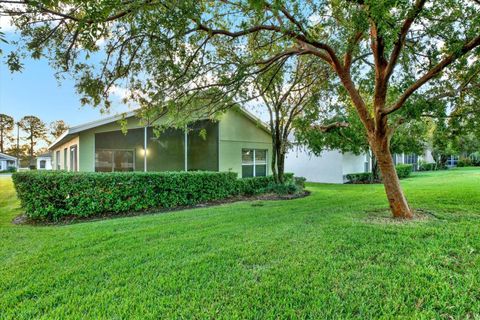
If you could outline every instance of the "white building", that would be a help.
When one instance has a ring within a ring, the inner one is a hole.
[[[328,150],[322,152],[320,156],[316,156],[304,148],[296,147],[287,153],[285,161],[285,172],[292,172],[297,176],[305,177],[309,182],[336,183],[344,183],[346,174],[363,172],[367,172],[371,171],[370,158],[367,154],[356,155],[352,153],[343,153],[337,150]]]
[[[10,156],[6,154],[0,153],[0,171],[4,171],[10,169],[8,168],[13,168],[17,169],[18,167],[18,162],[16,157]]]
[[[52,170],[52,158],[50,153],[45,153],[47,154],[42,154],[36,157],[36,166],[37,170]]]
[[[356,155],[352,153],[343,153],[337,150],[326,150],[322,152],[320,156],[316,156],[305,148],[301,147],[295,147],[287,153],[285,161],[285,172],[291,172],[298,176],[304,177],[310,182],[333,183],[344,183],[348,180],[344,177],[348,174],[354,173],[371,172],[371,157],[367,154]],[[423,155],[409,154],[397,154],[393,155],[394,164],[412,164],[415,171],[418,170],[420,162],[430,163],[434,162],[431,151],[427,149]]]

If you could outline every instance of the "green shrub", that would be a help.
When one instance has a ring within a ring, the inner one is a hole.
[[[359,184],[380,182],[374,180],[373,175],[371,172],[363,172],[361,173],[353,173],[345,175],[348,183]],[[405,178],[409,176],[413,170],[413,166],[410,164],[400,164],[395,167],[399,179],[401,179]]]
[[[409,164],[400,164],[395,166],[396,170],[399,179],[407,178],[410,175],[413,170],[413,165]]]
[[[457,167],[467,167],[472,166],[474,165],[474,161],[472,159],[463,157],[459,159],[457,163]]]
[[[238,179],[236,173],[195,171],[191,172],[172,172],[150,173],[133,172],[129,173],[77,173],[62,171],[31,171],[27,172],[17,172],[12,175],[17,194],[29,218],[55,221],[63,217],[73,216],[84,217],[99,215],[141,211],[158,208],[171,208],[181,206],[188,206],[215,200],[219,200],[238,195],[253,195],[266,192],[274,192],[282,194],[295,192],[299,189],[295,184],[293,174],[286,174],[286,185],[276,186],[272,176]]]
[[[226,198],[238,193],[237,173],[199,172],[127,173],[83,173],[61,172],[36,172],[18,172],[13,174],[13,179],[18,196],[28,217],[38,219],[55,220],[67,216],[75,216],[84,217],[110,213],[118,213],[151,209],[193,205],[204,202]]]
[[[294,184],[299,188],[302,190],[306,187],[305,186],[306,178],[304,177],[294,177]]]
[[[353,184],[362,183],[372,183],[373,181],[373,174],[370,172],[364,172],[360,173],[355,173],[347,174],[346,177],[347,181],[348,179],[348,183],[355,183]]]
[[[299,193],[302,189],[293,182],[287,182],[282,184],[271,182],[265,189],[261,190],[262,192],[260,193],[274,193],[280,195],[294,194]]]
[[[274,185],[275,183],[273,176],[267,176],[263,177],[254,177],[239,179],[238,182],[238,189],[240,194],[249,196],[263,193],[268,192],[275,192],[268,187]],[[285,173],[284,175],[285,185],[291,184],[295,185],[296,178],[295,178],[293,173]],[[303,184],[300,188],[300,184],[298,189],[304,189],[304,180],[303,180]],[[299,179],[303,179],[305,178],[297,178]]]
[[[12,173],[17,171],[16,167],[9,167],[5,170],[1,170],[0,173]]]
[[[434,161],[433,163],[420,163],[419,167],[419,171],[434,171],[438,170],[437,165]]]

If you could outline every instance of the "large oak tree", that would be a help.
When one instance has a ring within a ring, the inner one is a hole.
[[[123,85],[130,91],[129,98],[134,99],[142,106],[162,105],[166,101],[188,101],[185,97],[195,97],[194,92],[216,86],[219,101],[226,97],[242,97],[241,88],[253,82],[257,75],[270,70],[293,56],[308,55],[329,66],[337,81],[350,98],[380,167],[389,204],[395,217],[411,218],[412,214],[396,175],[390,151],[391,115],[402,109],[411,96],[440,88],[453,77],[461,77],[479,64],[480,26],[480,3],[475,0],[406,0],[396,1],[356,0],[269,1],[261,0],[194,0],[173,1],[151,0],[127,1],[122,0],[94,1],[1,0],[3,12],[13,16],[15,24],[22,32],[25,48],[36,58],[48,56],[55,67],[71,73],[77,80],[77,87],[84,103],[109,107],[109,95],[116,85]],[[9,53],[9,65],[14,71],[22,68],[17,52]],[[89,57],[93,63],[85,63]]]

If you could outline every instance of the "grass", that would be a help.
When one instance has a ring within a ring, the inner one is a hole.
[[[311,197],[287,201],[243,202],[201,209],[90,222],[63,226],[17,226],[10,224],[13,217],[21,213],[9,177],[0,177],[0,318],[24,319],[37,318],[271,318],[434,318],[479,319],[480,312],[480,169],[460,169],[443,172],[420,173],[402,182],[411,206],[435,214],[428,219],[407,223],[381,223],[387,205],[382,185],[344,185],[310,184]]]

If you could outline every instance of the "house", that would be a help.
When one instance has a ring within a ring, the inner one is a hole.
[[[18,169],[18,162],[17,158],[3,153],[0,153],[0,172],[3,171],[9,170],[12,168]]]
[[[268,128],[257,118],[242,108],[227,110],[217,121],[202,119],[188,125],[188,130],[170,128],[164,131],[157,137],[152,126],[144,126],[140,119],[136,118],[134,111],[125,115],[128,132],[123,135],[119,122],[123,117],[119,115],[70,128],[49,146],[54,170],[62,170],[88,172],[139,171],[185,171],[200,170],[237,172],[241,177],[264,176],[269,174],[269,163],[271,155],[271,138]],[[160,118],[155,124],[160,125],[165,118]]]
[[[288,152],[285,161],[285,168],[286,172],[292,172],[297,176],[303,176],[309,181],[313,182],[330,183],[346,183],[346,174],[366,172],[371,172],[372,168],[371,160],[371,156],[365,153],[358,155],[349,152],[343,153],[338,150],[325,150],[317,157],[301,146],[297,146]],[[429,163],[434,162],[432,155],[430,150],[426,149],[423,155],[409,154],[394,154],[393,159],[395,164],[412,164],[415,171],[418,170],[421,161]]]
[[[392,156],[395,164],[412,164],[413,168],[414,172],[415,171],[419,170],[419,167],[421,162],[428,163],[434,163],[435,161],[432,154],[431,150],[427,148],[427,149],[424,150],[423,154],[418,155],[416,154],[408,154],[404,153],[400,154],[395,154]]]
[[[38,155],[36,158],[36,168],[39,170],[52,170],[52,158],[50,153],[43,153],[45,154]]]
[[[314,155],[305,148],[301,146],[296,146],[287,153],[285,161],[285,172],[292,172],[297,176],[305,177],[309,182],[334,183],[345,183],[345,175],[350,173],[367,172],[371,171],[370,156],[367,154],[356,155],[352,153],[343,153],[338,150],[325,150],[318,156]]]

